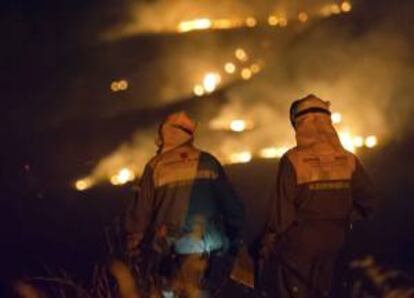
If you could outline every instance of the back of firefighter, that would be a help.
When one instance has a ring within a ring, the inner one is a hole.
[[[230,245],[240,243],[241,231],[244,220],[244,207],[230,184],[220,163],[211,155],[198,149],[193,146],[193,137],[195,130],[195,124],[184,112],[170,115],[160,127],[157,143],[159,149],[158,153],[146,166],[140,184],[140,194],[128,212],[126,228],[128,233],[128,249],[131,253],[136,250],[144,238],[149,238],[153,249],[163,258],[170,260],[173,254],[174,263],[160,261],[163,280],[163,294],[166,298],[170,296],[199,297],[208,296],[208,290],[203,288],[202,282],[208,266],[208,254],[223,250]]]
[[[273,268],[277,273],[277,297],[330,297],[335,260],[344,242],[351,218],[366,218],[373,212],[376,201],[370,180],[356,156],[344,149],[332,124],[328,103],[312,95],[293,102],[290,113],[291,121],[296,133],[297,146],[286,153],[280,160],[278,175],[272,198],[273,207],[269,218],[266,236],[263,242],[262,253],[266,255],[271,251]]]

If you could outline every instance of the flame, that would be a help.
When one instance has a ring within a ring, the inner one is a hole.
[[[230,163],[234,164],[239,163],[247,163],[251,161],[252,157],[252,155],[250,151],[241,151],[243,152],[239,152],[231,154],[229,158]]]
[[[93,186],[93,182],[91,178],[82,178],[84,179],[80,179],[75,182],[75,187],[78,191],[82,191],[86,190],[91,187]]]
[[[198,84],[196,85],[195,85],[193,89],[193,93],[197,96],[203,96],[205,92],[204,87],[202,85]]]
[[[301,12],[300,14],[299,12],[298,19],[299,21],[303,23],[307,22],[309,18],[308,14],[305,12]]]
[[[111,91],[116,92],[120,91],[124,91],[128,89],[128,81],[124,80],[119,80],[121,81],[113,81],[110,86]]]
[[[378,140],[376,136],[372,135],[373,136],[368,136],[365,140],[365,146],[369,148],[373,148],[373,147],[377,146],[378,142]]]
[[[255,27],[257,24],[257,20],[253,17],[248,17],[246,20],[246,26],[250,28]]]
[[[111,184],[116,185],[122,185],[134,180],[135,179],[135,175],[133,171],[128,168],[122,168],[117,174],[112,176],[110,179]]]
[[[221,81],[221,76],[217,73],[208,73],[204,76],[203,83],[203,84],[205,92],[209,93],[213,92]]]
[[[279,21],[278,22],[278,18],[276,16],[272,15],[271,14],[268,18],[268,24],[271,26],[277,26]]]
[[[178,31],[181,32],[187,32],[195,30],[203,30],[210,29],[212,26],[212,21],[208,18],[203,18],[199,19],[195,19],[193,20],[180,22],[178,26]]]
[[[243,62],[244,62],[248,60],[248,56],[245,50],[241,48],[239,48],[235,50],[235,57],[239,60]]]
[[[249,80],[252,76],[252,72],[250,68],[243,68],[241,72],[241,77],[245,80]]]
[[[345,13],[347,13],[351,11],[352,9],[352,4],[350,2],[346,1],[344,1],[341,5],[341,10]]]
[[[289,147],[270,147],[266,148],[262,148],[264,149],[260,150],[259,155],[262,158],[268,159],[281,158],[289,149]]]
[[[247,121],[241,120],[233,120],[230,124],[230,129],[235,132],[241,132],[245,131],[247,127],[246,122]]]
[[[226,63],[224,66],[224,70],[225,68],[226,73],[231,74],[233,74],[236,70],[236,65],[234,63],[230,62]]]
[[[337,112],[333,113],[332,112],[331,119],[333,124],[338,124],[342,122],[342,114]]]

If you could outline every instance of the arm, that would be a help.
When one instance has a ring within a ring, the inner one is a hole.
[[[139,186],[139,191],[136,196],[133,202],[129,208],[127,212],[126,221],[127,243],[127,248],[131,250],[135,249],[140,243],[152,219],[154,194],[153,171],[151,167],[147,165],[144,170],[143,176],[141,178]]]
[[[377,204],[377,197],[372,183],[370,178],[363,167],[359,160],[357,158],[356,163],[356,167],[352,177],[351,186],[352,187],[353,207],[352,218],[357,219],[370,217],[373,213]]]
[[[296,213],[294,202],[297,193],[296,174],[292,164],[286,155],[279,161],[279,167],[275,186],[272,192],[270,208],[268,216],[266,229],[261,244],[259,253],[262,258],[266,259],[269,257],[273,250],[274,245],[284,232],[293,224]]]
[[[286,155],[280,161],[276,183],[271,198],[271,207],[267,227],[267,233],[271,233],[278,237],[282,234],[293,224],[296,214],[294,201],[297,193],[296,174],[292,164]]]

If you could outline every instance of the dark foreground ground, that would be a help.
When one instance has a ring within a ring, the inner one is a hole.
[[[21,189],[8,189],[2,194],[0,226],[1,236],[1,272],[2,288],[3,292],[11,282],[17,278],[49,275],[45,266],[54,271],[62,269],[70,273],[75,279],[86,283],[90,280],[94,263],[105,262],[110,258],[107,242],[109,237],[116,247],[118,232],[114,228],[128,202],[134,195],[133,185],[120,188],[105,186],[82,193],[63,189],[40,195],[29,191],[22,185]],[[414,274],[414,220],[413,213],[414,207],[411,170],[414,162],[410,155],[414,146],[414,141],[406,139],[406,141],[362,153],[361,157],[379,189],[381,205],[373,221],[357,224],[348,244],[348,253],[354,257],[373,255],[382,265]],[[247,207],[248,219],[247,230],[249,243],[255,242],[262,229],[269,200],[269,194],[277,172],[277,161],[268,161],[260,160],[248,164],[228,167],[227,171],[237,190]],[[0,297],[6,296],[4,291]]]

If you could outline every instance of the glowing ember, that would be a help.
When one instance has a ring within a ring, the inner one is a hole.
[[[212,22],[210,19],[206,18],[200,18],[202,19],[198,19],[187,21],[186,21],[179,23],[178,27],[178,31],[181,32],[187,32],[195,30],[203,30],[210,29],[212,26]]]
[[[236,58],[241,61],[246,61],[248,60],[248,56],[245,50],[244,50],[240,48],[238,49],[236,49],[235,54]]]
[[[342,3],[341,6],[341,10],[346,13],[351,11],[352,10],[352,6],[350,2],[346,1]]]
[[[288,22],[286,18],[282,17],[280,18],[279,19],[279,25],[282,27],[286,27],[288,24]]]
[[[333,124],[338,124],[342,122],[342,117],[341,113],[335,112],[336,113],[332,113],[331,118]]]
[[[215,73],[208,73],[204,76],[203,83],[203,84],[205,92],[209,93],[213,92],[221,81],[221,77],[219,74]]]
[[[373,148],[373,147],[377,146],[378,142],[378,140],[376,136],[368,136],[365,140],[365,146],[369,148]]]
[[[251,72],[250,68],[243,68],[241,72],[241,77],[245,80],[249,80],[252,76],[252,70]]]
[[[110,86],[110,88],[113,92],[124,91],[128,89],[128,82],[125,80],[121,80],[119,81],[113,81]]]
[[[353,139],[353,145],[357,148],[359,148],[364,146],[364,138],[360,136],[355,136]]]
[[[256,63],[255,63],[253,64],[252,64],[250,68],[252,72],[256,74],[256,73],[260,72],[260,65]]]
[[[225,64],[224,68],[227,73],[232,74],[236,71],[236,67],[234,63],[229,62]]]
[[[356,148],[355,148],[352,135],[348,132],[339,132],[338,134],[342,145],[345,149],[353,153],[357,152],[356,151]]]
[[[218,29],[229,29],[236,26],[237,24],[237,22],[233,22],[229,19],[215,19],[213,23],[213,28]]]
[[[331,13],[334,14],[339,14],[341,13],[341,9],[339,5],[337,4],[332,4],[330,7]]]
[[[111,83],[110,88],[113,92],[115,92],[119,91],[119,87],[118,82],[115,81]]]
[[[246,20],[246,26],[249,27],[255,27],[257,24],[257,20],[253,17],[248,17]]]
[[[287,147],[269,147],[267,148],[263,148],[259,153],[260,157],[267,159],[280,158],[290,149]]]
[[[194,86],[193,91],[196,96],[203,96],[205,92],[204,89],[204,87],[202,85],[198,84]]]
[[[114,185],[119,185],[126,184],[126,183],[135,179],[135,175],[131,170],[127,168],[123,168],[115,175],[110,178],[110,182]]]
[[[118,82],[118,86],[120,90],[127,90],[128,88],[128,82],[126,80],[122,80]]]
[[[277,26],[278,22],[278,18],[276,16],[272,15],[268,17],[268,24],[271,26]]]
[[[235,132],[242,132],[246,130],[247,126],[246,121],[242,120],[233,120],[230,124],[230,129]]]
[[[91,187],[93,183],[92,184],[92,180],[88,178],[83,178],[85,179],[81,179],[75,182],[75,188],[79,191],[83,191]]]
[[[299,12],[298,18],[300,22],[304,23],[308,21],[309,17],[307,13],[305,12],[301,12],[300,14]]]
[[[230,162],[233,163],[246,163],[250,162],[252,158],[252,154],[248,151],[245,151],[236,153],[230,155]]]

